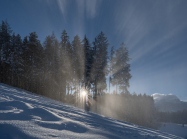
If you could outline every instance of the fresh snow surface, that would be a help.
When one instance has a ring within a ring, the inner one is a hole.
[[[111,138],[116,139],[120,138],[127,139],[158,139],[163,138],[170,139],[180,139],[180,137],[174,135],[159,131],[143,127],[138,126],[130,123],[120,121],[90,112],[85,111],[81,109],[71,106],[66,105],[59,102],[16,88],[4,84],[0,84],[0,138],[3,139],[9,138],[14,139],[31,138],[45,138],[43,139],[52,138],[59,139],[66,138],[98,138]]]
[[[178,124],[170,123],[162,123],[162,126],[160,128],[161,131],[176,135],[177,136],[183,137],[183,138],[187,139],[187,125],[184,125],[184,127],[182,127],[182,124]],[[165,124],[165,126],[163,125]]]

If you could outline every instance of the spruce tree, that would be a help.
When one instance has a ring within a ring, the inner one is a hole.
[[[29,76],[30,84],[29,82],[30,87],[29,87],[31,92],[34,91],[32,92],[37,92],[38,90],[38,86],[37,82],[39,78],[40,69],[40,65],[42,61],[42,57],[41,57],[43,52],[43,48],[38,39],[38,34],[37,36],[36,32],[31,32],[33,33],[30,33],[28,42],[27,47],[28,45],[27,52],[28,53],[27,60],[29,68],[30,69],[26,69],[29,71]]]
[[[107,38],[105,37],[103,32],[101,32],[95,39],[94,43],[93,41],[94,49],[93,63],[92,70],[92,79],[94,82],[95,92],[95,96],[97,96],[99,92],[100,95],[102,92],[106,87],[106,76],[108,73],[108,66],[107,62],[108,58],[108,54],[107,50],[109,45]]]
[[[6,69],[8,65],[7,60],[9,56],[9,51],[10,45],[11,35],[12,31],[10,26],[7,21],[2,21],[2,24],[0,24],[0,81],[1,83],[2,76],[3,74],[3,83],[5,83],[6,72],[5,68]]]
[[[91,77],[90,79],[91,70],[92,66],[93,58],[92,48],[87,37],[86,36],[85,34],[83,41],[82,40],[84,52],[85,65],[84,68],[84,83],[85,89],[89,90],[91,86]]]
[[[115,63],[115,56],[114,58],[115,53],[114,46],[111,47],[110,55],[109,68],[109,95],[110,93],[110,85],[112,81],[112,75]]]
[[[23,83],[23,88],[26,90],[30,89],[29,88],[29,78],[28,80],[29,70],[27,69],[30,69],[29,62],[28,64],[29,57],[28,53],[29,55],[29,51],[28,47],[29,49],[28,45],[29,41],[28,40],[28,36],[26,36],[25,38],[24,36],[22,48],[21,58],[22,56],[22,60],[21,62],[23,66],[24,64],[23,69],[23,74],[22,72],[23,76],[22,75],[23,79],[22,81]]]
[[[22,50],[22,40],[20,35],[15,35],[15,33],[13,33],[13,35],[11,37],[11,46],[9,50],[10,51],[9,53],[10,59],[9,57],[9,62],[11,65],[11,74],[9,75],[13,76],[11,78],[11,85],[14,86],[19,86],[21,73],[20,73],[23,69],[22,60],[21,53],[23,53]]]
[[[66,30],[63,30],[61,35],[60,50],[60,62],[61,76],[60,74],[61,81],[60,85],[61,85],[60,97],[61,101],[65,102],[66,90],[67,85],[68,83],[67,84],[68,73],[67,69],[68,59],[67,55],[68,55],[67,49],[69,42],[69,36],[67,34]]]
[[[113,81],[114,80],[113,84],[115,84],[117,89],[117,85],[119,85],[119,89],[123,91],[124,92],[128,92],[127,88],[130,86],[129,83],[129,79],[132,77],[130,73],[130,64],[128,63],[130,60],[128,53],[128,52],[127,48],[126,48],[124,43],[122,43],[120,47],[116,52],[116,59],[114,67]]]
[[[80,38],[77,34],[74,38],[74,40],[72,42],[73,59],[72,63],[73,61],[74,76],[75,80],[73,81],[75,81],[74,85],[75,83],[75,88],[79,90],[77,90],[79,93],[78,93],[79,95],[80,91],[81,86],[83,86],[84,74],[84,51],[83,46],[81,42]]]
[[[74,79],[73,74],[73,62],[72,64],[73,60],[73,57],[72,46],[70,42],[68,40],[66,51],[66,62],[67,60],[66,65],[66,72],[67,70],[66,74],[66,78],[67,90],[67,94],[68,96],[67,101],[69,102],[70,89],[73,83],[73,77]]]
[[[59,78],[60,76],[59,71],[60,73],[59,66],[60,63],[59,58],[59,44],[53,32],[51,36],[47,36],[44,42],[44,51],[45,57],[44,55],[45,65],[44,71],[45,77],[45,84],[46,82],[45,89],[46,91],[48,96],[55,99],[59,98],[60,96],[58,95],[60,90],[59,91],[60,87]]]

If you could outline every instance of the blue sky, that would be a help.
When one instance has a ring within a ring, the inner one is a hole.
[[[132,78],[130,81],[130,86],[129,90],[132,94],[135,90],[136,94],[143,93],[150,95],[155,93],[166,94],[173,94],[177,96],[182,100],[187,100],[187,0],[130,0],[57,0],[0,0],[1,5],[0,12],[0,20],[7,20],[15,34],[19,33],[22,37],[29,35],[30,32],[36,31],[42,44],[47,35],[50,35],[54,31],[57,38],[60,40],[60,35],[63,29],[65,29],[70,37],[70,42],[77,33],[82,39],[85,33],[91,42],[93,42],[95,37],[102,31],[104,32],[110,43],[110,47],[113,46],[117,49],[123,41],[129,49],[129,57],[133,59],[130,61]]]

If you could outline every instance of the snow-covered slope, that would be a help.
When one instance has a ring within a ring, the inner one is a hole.
[[[11,138],[15,139],[20,138],[56,138],[82,138],[113,138],[115,139],[120,138],[129,139],[134,138],[143,139],[147,138],[148,139],[166,138],[179,139],[179,137],[159,131],[154,130],[142,127],[132,124],[120,121],[82,110],[75,107],[69,106],[61,103],[38,95],[16,88],[11,87],[7,85],[0,84],[0,138],[2,139]]]
[[[152,95],[154,99],[155,103],[155,105],[159,111],[168,112],[175,112],[179,110],[182,110],[187,109],[187,102],[180,101],[178,97],[175,95],[170,94],[168,95],[155,93],[155,94]]]
[[[162,123],[162,124],[159,130],[163,131],[164,132],[170,133],[184,138],[187,139],[187,125],[183,125],[185,126],[183,128],[182,124],[167,123]]]

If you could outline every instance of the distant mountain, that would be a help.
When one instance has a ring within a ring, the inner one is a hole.
[[[180,101],[178,97],[175,95],[170,94],[168,95],[160,94],[156,93],[152,95],[155,102],[155,104],[156,108],[160,111],[167,112],[175,112],[179,110],[182,110],[187,109],[187,102]]]

